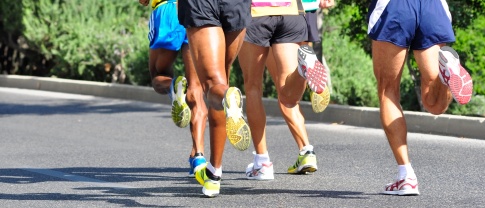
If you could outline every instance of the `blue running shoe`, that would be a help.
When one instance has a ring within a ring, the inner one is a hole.
[[[195,169],[200,165],[206,164],[206,160],[203,155],[203,153],[197,153],[193,156],[195,157],[189,157],[189,159],[188,161],[190,166],[189,175],[190,177],[194,177]]]

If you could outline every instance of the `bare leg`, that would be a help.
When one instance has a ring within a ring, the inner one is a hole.
[[[265,134],[266,124],[266,115],[262,100],[262,88],[264,68],[269,48],[256,45],[248,42],[244,42],[239,55],[239,62],[243,73],[246,98],[246,110],[249,127],[250,126],[254,147],[257,154],[263,154],[267,153],[266,138]]]
[[[194,156],[197,152],[204,153],[204,132],[206,127],[207,117],[207,108],[203,96],[203,90],[197,75],[195,69],[190,52],[188,45],[183,45],[182,49],[182,53],[184,61],[185,69],[185,75],[188,81],[188,87],[186,97],[187,103],[191,110],[191,114],[190,129],[192,137],[193,145],[192,150],[190,156]]]
[[[229,67],[235,59],[238,52],[244,39],[245,30],[226,33],[220,27],[206,26],[194,28],[187,28],[188,37],[193,60],[196,67],[197,74],[202,84],[206,94],[209,106],[208,117],[209,115],[209,122],[211,149],[210,163],[216,168],[221,168],[222,164],[222,157],[224,149],[226,137],[225,122],[225,116],[222,105],[222,101],[225,92],[228,88]]]
[[[309,145],[308,137],[307,132],[305,126],[305,120],[300,108],[299,104],[297,104],[291,108],[285,107],[279,100],[279,107],[288,126],[298,146],[298,150],[301,150],[304,146]],[[266,65],[274,82],[276,86],[278,96],[281,92],[281,89],[284,84],[285,78],[292,70],[294,63],[287,64],[291,68],[284,68],[280,70],[283,73],[277,73],[277,64],[275,59],[289,61],[287,60],[292,60],[284,57],[274,57],[273,53],[271,48],[266,64]],[[296,57],[294,60],[296,61]]]
[[[306,80],[298,73],[297,66],[297,54],[299,45],[294,43],[287,43],[283,44],[273,44],[273,51],[274,57],[280,57],[287,60],[287,57],[295,57],[294,61],[288,62],[291,65],[281,65],[283,66],[276,65],[279,70],[283,67],[288,68],[289,71],[286,72],[287,75],[281,88],[279,95],[279,102],[289,109],[297,105],[300,101],[305,91],[307,84]],[[277,71],[278,75],[282,71]]]
[[[382,125],[395,158],[398,165],[410,164],[408,156],[407,139],[407,128],[400,102],[400,82],[407,49],[392,44],[387,42],[372,41],[372,50],[374,73],[377,80],[378,90],[378,94],[380,102],[380,114]]]
[[[155,91],[160,94],[166,94],[170,92],[170,87],[172,80],[173,75],[173,71],[172,66],[178,55],[178,51],[173,51],[165,49],[159,48],[161,49],[150,49],[149,54],[149,70],[152,81],[152,85]]]
[[[427,111],[433,114],[440,114],[444,113],[447,109],[452,100],[452,96],[447,86],[441,83],[438,76],[439,71],[438,62],[438,52],[441,46],[445,45],[443,44],[441,45],[436,45],[427,49],[423,50],[415,50],[414,52],[415,58],[418,64],[418,68],[420,69],[421,79],[421,92],[423,104]]]

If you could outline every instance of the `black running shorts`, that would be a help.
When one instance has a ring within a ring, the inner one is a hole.
[[[245,41],[251,43],[261,46],[265,47],[269,47],[275,43],[297,43],[305,41],[309,38],[308,37],[307,24],[304,15],[282,15],[280,16],[268,16],[254,17],[251,22],[251,24],[247,27]]]
[[[180,24],[187,28],[194,27],[198,27],[206,25],[218,26],[222,27],[224,31],[230,32],[234,31],[241,30],[248,26],[251,20],[251,0],[178,0],[178,16]]]
[[[314,12],[307,12],[305,15],[308,27],[308,37],[307,42],[321,42],[320,34],[319,34],[317,22],[318,16],[316,11],[312,11]]]

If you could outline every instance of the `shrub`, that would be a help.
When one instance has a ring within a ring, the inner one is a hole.
[[[485,95],[485,71],[484,73],[485,65],[485,16],[480,16],[471,23],[467,28],[463,29],[456,29],[456,41],[453,45],[453,48],[459,53],[460,57],[461,63],[470,73],[473,79],[474,83],[474,91],[476,94]]]
[[[351,15],[354,9],[352,6],[346,6],[338,10],[331,11],[329,15],[325,17],[323,28],[323,39],[322,43],[323,53],[331,70],[332,86],[333,84],[332,102],[339,104],[363,106],[378,106],[378,101],[376,83],[373,73],[371,58],[361,49],[359,45],[351,42],[348,36],[342,35],[342,25],[346,25],[350,21]]]
[[[139,17],[148,16],[149,10],[142,7],[135,2],[99,0],[72,1],[52,0],[41,0],[37,1],[22,1],[22,25],[25,29],[21,32],[26,41],[26,47],[36,51],[55,63],[48,75],[65,78],[99,81],[112,81],[112,77],[123,79],[123,76],[111,77],[117,71],[122,73],[130,69],[128,64],[140,57],[139,53],[144,53],[148,57],[146,39],[147,30],[146,21],[139,21]]]
[[[472,77],[474,85],[474,95],[469,103],[465,105],[460,105],[455,102],[453,102],[447,112],[452,114],[471,115],[476,115],[485,116],[485,75],[484,71],[485,67],[485,15],[482,15],[471,22],[471,24],[466,28],[462,29],[460,28],[456,30],[456,41],[453,45],[453,47],[459,54],[461,63],[468,71]]]

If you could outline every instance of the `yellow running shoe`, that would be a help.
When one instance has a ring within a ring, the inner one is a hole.
[[[241,95],[241,91],[235,87],[231,87],[226,90],[225,95],[223,101],[224,110],[226,115],[226,129],[227,137],[232,145],[238,150],[243,151],[249,148],[250,142],[252,140],[251,135],[250,129],[243,117],[242,107],[243,103]]]
[[[304,174],[311,173],[317,171],[317,165],[316,156],[314,152],[312,151],[308,151],[303,155],[299,154],[296,163],[292,166],[288,168],[288,173],[293,174]]]
[[[187,81],[185,77],[180,76],[175,79],[173,79],[171,87],[171,91],[172,109],[171,113],[172,115],[172,119],[176,126],[183,128],[189,125],[191,117],[191,111],[185,100],[186,96],[187,85]]]
[[[324,91],[323,92],[319,94],[315,92],[311,91],[310,93],[310,97],[312,108],[315,113],[320,113],[324,111],[327,107],[329,105],[330,99],[330,92],[329,87],[326,87]]]
[[[198,182],[203,186],[202,190],[203,194],[209,197],[214,197],[218,195],[220,191],[220,184],[221,178],[217,176],[214,176],[209,170],[208,172],[206,168],[207,166],[207,162],[206,164],[200,165],[196,167],[195,172],[195,177]]]

